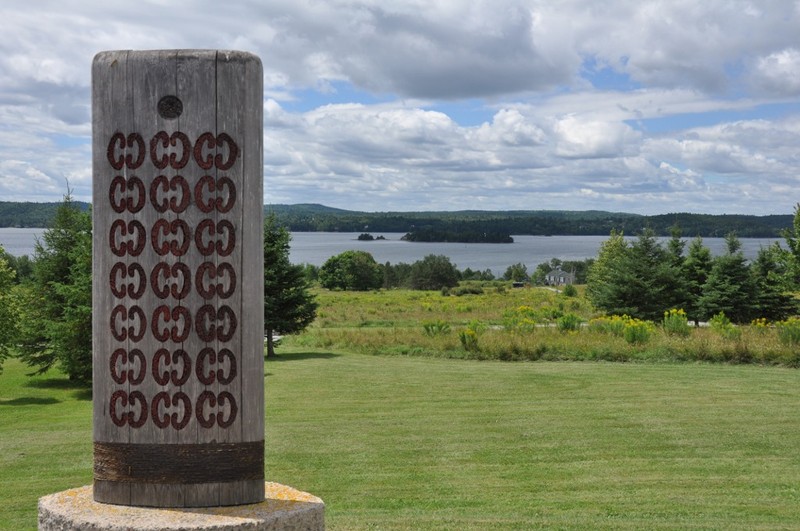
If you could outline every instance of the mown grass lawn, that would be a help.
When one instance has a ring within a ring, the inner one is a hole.
[[[400,357],[381,357],[321,351],[289,352],[284,348],[277,360],[266,363],[267,429],[267,478],[316,494],[325,500],[328,529],[434,529],[631,528],[785,529],[800,525],[800,371],[773,367],[681,364],[553,363],[512,363]],[[91,482],[91,402],[87,393],[55,375],[28,378],[19,362],[9,360],[0,382],[0,529],[35,529],[37,497]]]

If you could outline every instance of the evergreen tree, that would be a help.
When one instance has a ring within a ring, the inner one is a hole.
[[[609,239],[602,242],[596,259],[589,269],[587,276],[587,296],[596,307],[609,313],[626,313],[616,310],[621,306],[616,287],[615,271],[619,270],[624,259],[629,251],[628,246],[621,231],[612,230]]]
[[[92,240],[90,232],[81,230],[76,236],[75,245],[69,253],[70,263],[69,277],[66,282],[53,282],[53,290],[64,302],[62,318],[52,324],[51,344],[58,357],[60,368],[74,380],[89,382],[92,377]],[[90,216],[82,212],[83,223],[91,223]]]
[[[792,228],[784,231],[783,235],[787,244],[788,251],[784,257],[786,260],[786,268],[785,275],[789,283],[788,288],[795,291],[800,289],[800,204],[796,204],[795,208]]]
[[[12,291],[14,288],[14,272],[3,257],[5,252],[0,245],[0,375],[2,372],[3,362],[10,354],[10,347],[14,344],[17,334],[17,324],[19,320],[17,303]]]
[[[686,288],[687,292],[686,301],[683,307],[689,319],[694,321],[697,326],[703,315],[699,307],[699,300],[703,292],[703,287],[706,282],[712,267],[712,258],[710,250],[704,246],[702,238],[698,236],[691,241],[687,255],[682,265],[681,271],[686,283]]]
[[[726,237],[727,249],[727,254],[714,258],[712,268],[704,285],[702,294],[698,302],[701,315],[707,319],[721,312],[725,314],[727,318],[736,323],[746,323],[755,318],[758,311],[756,286],[746,261],[741,250],[741,244],[735,234],[731,233]]]
[[[682,234],[680,227],[676,225],[670,228],[671,237],[667,244],[667,253],[674,267],[681,268],[685,259],[683,255],[685,248],[686,242],[681,238]]]
[[[685,292],[679,270],[673,264],[667,251],[658,243],[652,230],[648,229],[642,232],[634,243],[627,247],[621,235],[612,235],[609,245],[604,245],[589,275],[590,283],[587,287],[592,302],[599,308],[611,314],[626,314],[640,319],[656,320],[662,317],[664,311],[679,304],[684,300]]]
[[[787,260],[787,252],[776,242],[771,246],[760,249],[757,257],[750,267],[754,280],[757,296],[756,302],[757,310],[757,316],[765,318],[771,321],[781,321],[794,314],[798,311],[798,304],[792,295],[788,293]]]
[[[56,212],[52,225],[35,245],[34,266],[31,284],[22,303],[22,318],[20,324],[20,358],[38,373],[42,373],[57,364],[66,372],[70,379],[81,381],[91,381],[91,216],[77,207],[68,192]]]
[[[275,215],[271,214],[265,219],[264,236],[264,328],[267,341],[267,357],[275,357],[273,334],[290,334],[300,332],[312,323],[315,318],[318,305],[309,291],[309,285],[303,266],[291,264],[289,260],[290,242],[291,236],[286,228],[278,224]]]

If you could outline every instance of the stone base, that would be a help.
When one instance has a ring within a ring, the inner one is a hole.
[[[124,506],[99,503],[93,500],[92,486],[88,486],[67,490],[40,498],[38,505],[38,523],[40,531],[101,530],[208,530],[221,531],[256,530],[260,531],[290,529],[315,531],[324,529],[324,503],[320,498],[277,483],[266,482],[265,487],[265,499],[261,503],[236,506],[201,508],[180,508],[166,509]]]

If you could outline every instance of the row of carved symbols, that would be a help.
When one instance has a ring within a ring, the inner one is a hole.
[[[224,348],[218,352],[212,348],[208,347],[199,350],[194,363],[194,372],[199,382],[205,385],[211,385],[217,382],[223,385],[228,385],[235,379],[238,373],[236,357],[231,350]],[[150,373],[154,381],[161,386],[183,386],[189,379],[193,370],[192,358],[183,348],[171,352],[163,347],[155,352],[150,363]],[[148,364],[146,355],[139,349],[133,349],[129,352],[119,347],[112,354],[109,361],[110,376],[119,385],[127,383],[136,386],[144,382],[148,373]]]
[[[197,336],[204,342],[218,341],[227,342],[233,338],[238,325],[237,315],[230,306],[223,305],[218,308],[207,303],[198,309],[193,320],[189,308],[183,306],[171,307],[162,304],[153,311],[150,321],[150,327],[154,338],[162,342],[170,341],[180,343],[188,339],[194,326]],[[128,340],[137,343],[143,339],[147,331],[147,316],[140,306],[134,305],[129,308],[121,304],[114,307],[110,315],[110,330],[113,338],[120,342]]]
[[[193,277],[196,291],[205,299],[216,297],[227,300],[236,290],[237,278],[235,270],[230,263],[224,262],[218,265],[212,262],[202,262],[193,275],[189,265],[182,263],[169,264],[160,261],[152,269],[149,276],[152,290],[158,298],[165,299],[171,296],[176,299],[184,299],[191,291]],[[115,297],[120,298],[129,297],[135,300],[140,299],[146,291],[148,283],[147,274],[141,264],[137,263],[126,264],[118,261],[112,266],[109,277],[110,290]]]
[[[158,219],[153,225],[150,231],[150,241],[153,249],[160,257],[169,254],[180,257],[187,253],[193,239],[197,249],[202,256],[209,256],[215,253],[221,256],[229,256],[235,248],[236,237],[235,228],[231,222],[224,219],[216,222],[211,219],[202,219],[193,233],[187,222],[181,219],[172,220]],[[122,257],[127,255],[135,257],[140,255],[145,249],[148,231],[139,220],[126,221],[117,218],[111,225],[109,233],[110,250],[115,256]]]
[[[140,428],[145,425],[149,416],[158,428],[163,429],[171,427],[176,430],[182,430],[187,426],[194,415],[199,425],[205,428],[211,428],[217,425],[222,428],[226,428],[233,424],[238,414],[238,406],[234,397],[229,391],[223,391],[217,394],[211,391],[203,391],[198,397],[193,408],[191,398],[181,390],[171,394],[165,391],[157,392],[150,401],[143,392],[137,390],[130,393],[124,390],[116,390],[111,396],[109,403],[109,412],[112,422],[119,427],[127,425],[133,428]]]
[[[186,179],[179,174],[169,178],[159,174],[151,183],[149,189],[150,203],[157,212],[162,213],[169,211],[181,214],[192,204],[192,190]],[[204,213],[216,212],[227,213],[232,209],[236,200],[236,187],[232,180],[225,176],[217,179],[205,174],[194,186],[194,203],[198,209]],[[112,181],[109,190],[109,199],[112,210],[118,213],[130,212],[137,213],[143,209],[147,199],[144,182],[136,175],[126,178],[118,174]]]
[[[183,169],[192,158],[200,168],[207,170],[215,167],[220,170],[228,170],[234,165],[239,154],[239,148],[235,141],[226,133],[221,133],[215,136],[210,132],[203,133],[193,142],[184,132],[176,131],[170,135],[164,131],[160,131],[149,139],[149,154],[144,139],[140,133],[131,133],[126,136],[119,131],[110,138],[107,148],[107,159],[112,168],[119,170],[125,167],[129,169],[137,169],[142,166],[148,153],[151,162],[157,169],[164,169],[168,166],[174,169]],[[218,148],[224,151],[223,146],[227,146],[227,158],[221,153],[212,153]],[[174,148],[180,147],[180,156],[177,152],[165,153],[170,146]]]

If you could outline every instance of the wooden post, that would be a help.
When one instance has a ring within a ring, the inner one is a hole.
[[[94,500],[121,505],[169,507],[220,506],[259,502],[264,499],[263,300],[262,67],[258,57],[238,51],[114,51],[98,53],[93,62],[93,314]]]

